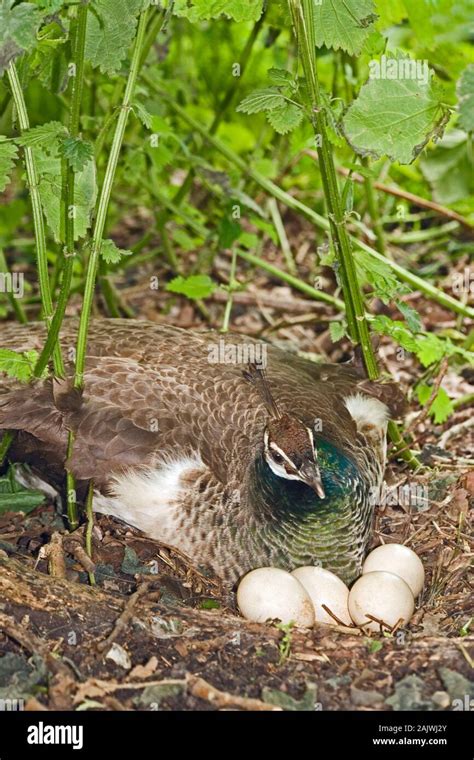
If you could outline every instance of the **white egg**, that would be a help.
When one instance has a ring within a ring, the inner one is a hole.
[[[263,567],[251,571],[243,578],[238,587],[237,594],[237,602],[242,615],[249,620],[262,623],[268,620],[279,619],[282,623],[287,624],[293,621],[298,627],[311,627],[314,623],[314,610],[311,600],[301,583],[289,573],[281,569],[269,567]]]
[[[404,624],[408,623],[412,616],[415,608],[413,593],[405,581],[397,575],[387,572],[375,571],[362,575],[354,584],[349,592],[348,607],[352,619],[358,626],[363,626],[365,630],[380,631],[380,625],[366,616],[369,615],[383,622],[391,628],[397,624],[401,618]]]
[[[367,556],[362,569],[362,574],[377,571],[385,571],[399,576],[405,581],[416,598],[423,588],[425,576],[423,565],[417,554],[409,548],[400,544],[386,544],[376,548]]]
[[[330,609],[343,624],[350,626],[352,622],[348,610],[348,602],[349,590],[342,580],[333,573],[320,567],[314,566],[304,566],[293,570],[292,575],[297,578],[306,590],[314,606],[316,622],[336,625],[336,621],[322,608],[323,604]]]

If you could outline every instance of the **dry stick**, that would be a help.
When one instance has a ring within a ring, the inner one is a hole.
[[[122,612],[116,621],[113,629],[106,639],[97,644],[97,649],[101,652],[110,647],[126,627],[134,611],[136,605],[139,600],[148,590],[150,586],[151,581],[147,581],[139,585],[137,589],[127,600]]]
[[[373,187],[383,192],[406,200],[414,205],[431,210],[441,215],[456,221],[469,229],[474,228],[474,223],[453,210],[404,190],[393,186],[389,186],[377,181],[373,181]],[[351,179],[360,184],[365,183],[365,178],[357,172],[352,173],[344,167],[338,167],[337,170],[342,176],[347,177],[351,174]],[[316,151],[309,149],[305,149],[303,153],[317,161],[319,156]]]
[[[186,681],[189,690],[192,695],[208,702],[219,709],[235,707],[246,710],[253,711],[282,711],[282,708],[262,701],[258,699],[236,696],[226,692],[221,691],[210,684],[202,678],[191,674],[187,674]]]

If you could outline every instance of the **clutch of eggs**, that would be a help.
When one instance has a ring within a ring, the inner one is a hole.
[[[409,623],[415,608],[415,598],[421,592],[424,582],[424,570],[420,558],[408,547],[398,544],[380,545],[368,555],[363,565],[362,574],[350,589],[333,573],[318,566],[306,566],[297,568],[291,573],[272,567],[265,567],[252,570],[240,582],[237,592],[237,602],[242,615],[250,621],[261,622],[277,619],[286,624],[292,622],[299,627],[309,627],[316,623],[351,625],[355,624],[367,631],[380,631],[381,624],[388,629]]]

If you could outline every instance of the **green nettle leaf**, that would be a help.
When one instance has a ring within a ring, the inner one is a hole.
[[[373,0],[345,0],[337,2],[328,2],[324,0],[314,6],[315,34],[315,40],[318,47],[323,46],[337,50],[341,49],[351,55],[359,54],[366,38],[373,29],[373,24],[377,17]]]
[[[22,135],[16,138],[16,142],[23,147],[34,147],[38,146],[48,148],[57,148],[57,138],[61,135],[67,135],[66,127],[61,122],[55,121],[51,121],[28,130],[22,133]]]
[[[210,19],[217,18],[223,15],[237,22],[246,21],[256,21],[260,18],[263,7],[263,0],[176,0],[173,9],[174,13],[179,16],[185,16],[192,22]]]
[[[408,164],[414,160],[431,138],[440,136],[449,117],[449,111],[443,104],[437,87],[425,62],[413,60],[403,55],[394,57],[382,56],[380,60],[372,60],[369,65],[371,77],[361,89],[358,97],[349,108],[343,120],[343,126],[346,138],[356,152],[364,156],[371,155],[377,158],[387,156],[393,161]]]
[[[416,352],[417,356],[425,368],[432,364],[441,360],[447,355],[447,346],[445,341],[432,334],[427,334],[417,338],[418,342]]]
[[[12,511],[19,511],[27,513],[44,502],[45,498],[44,494],[36,490],[30,490],[25,488],[15,480],[15,473],[13,468],[10,468],[6,475],[0,478],[0,514]]]
[[[464,71],[459,80],[457,89],[459,112],[458,126],[462,127],[466,132],[470,133],[474,132],[474,64],[470,64]]]
[[[340,340],[345,336],[346,332],[346,326],[344,322],[338,322],[334,321],[329,323],[329,328],[330,336],[333,343],[334,343]]]
[[[407,323],[409,329],[413,332],[418,332],[422,330],[423,325],[419,313],[408,303],[399,301],[395,304],[399,310],[403,315]]]
[[[153,122],[153,116],[140,101],[134,101],[132,108],[135,115],[147,129],[151,129]]]
[[[88,18],[85,57],[95,67],[99,67],[103,73],[115,73],[121,68],[122,62],[126,59],[129,48],[134,38],[137,22],[137,16],[143,4],[142,0],[94,0]]]
[[[454,410],[453,403],[444,389],[440,387],[430,408],[430,416],[433,416],[435,424],[442,424],[451,415]],[[420,384],[417,388],[417,395],[419,402],[422,406],[426,405],[431,396],[432,391],[432,387],[426,384]]]
[[[434,201],[444,204],[450,204],[468,197],[474,193],[474,159],[468,135],[462,129],[451,129],[436,145],[433,150],[429,150],[421,159],[420,166],[423,174],[431,186]]]
[[[128,256],[132,254],[132,251],[118,248],[115,243],[112,239],[106,239],[102,241],[100,251],[100,255],[105,262],[110,265],[118,264],[124,256]]]
[[[284,69],[270,68],[268,71],[268,76],[271,83],[276,86],[289,86],[294,85],[294,78],[292,74],[288,71]]]
[[[8,376],[13,377],[22,382],[26,382],[33,378],[33,371],[37,360],[39,356],[38,352],[33,350],[20,353],[9,349],[0,349],[0,372],[5,372]]]
[[[94,151],[92,144],[79,138],[67,137],[62,140],[60,148],[60,152],[67,162],[74,170],[76,172],[82,171],[89,162],[93,159]]]
[[[238,222],[226,216],[222,218],[219,226],[218,237],[219,244],[224,248],[230,248],[235,241],[239,238],[242,232],[242,227]]]
[[[300,124],[303,117],[302,109],[291,103],[286,102],[282,107],[273,109],[267,112],[267,119],[271,125],[279,134],[284,135],[296,128]]]
[[[217,289],[217,284],[207,275],[193,275],[186,278],[179,276],[174,278],[166,287],[167,291],[179,294],[184,295],[191,299],[200,299],[205,298],[212,294]]]
[[[0,135],[0,192],[4,191],[9,182],[11,172],[14,166],[16,158],[17,158],[18,150],[15,144],[5,140]]]
[[[254,91],[249,95],[238,105],[236,111],[248,114],[252,114],[282,107],[286,102],[285,98],[275,86]]]
[[[0,4],[0,76],[12,60],[25,51],[33,47],[36,41],[36,34],[41,22],[41,14],[37,7],[31,3],[22,3],[14,5],[15,0],[2,0]]]
[[[35,155],[40,180],[39,185],[40,197],[46,220],[56,242],[64,242],[64,224],[65,212],[62,200],[62,161],[60,156],[61,140],[59,137],[53,145],[49,144],[47,148],[39,147],[33,148]],[[74,215],[74,233],[75,240],[82,239],[90,226],[91,213],[95,205],[97,193],[96,168],[94,160],[89,160],[81,171],[76,172],[74,188],[74,207],[71,211]]]

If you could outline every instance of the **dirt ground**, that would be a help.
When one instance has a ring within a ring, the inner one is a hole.
[[[472,525],[474,498],[471,409],[460,406],[444,425],[434,425],[412,400],[408,420],[427,469],[414,476],[404,463],[391,461],[386,474],[388,485],[417,487],[428,496],[417,503],[388,505],[377,512],[372,544],[402,541],[416,551],[426,567],[426,584],[410,626],[391,635],[366,636],[358,630],[321,626],[309,631],[248,623],[237,614],[234,591],[192,566],[186,558],[110,518],[97,517],[93,533],[93,567],[84,552],[84,525],[70,535],[58,510],[48,502],[28,514],[8,512],[0,514],[0,699],[23,698],[27,709],[136,710],[204,710],[227,709],[258,710],[433,710],[472,709],[474,702],[472,618],[473,614]],[[350,346],[331,344],[327,326],[334,316],[328,306],[299,297],[278,282],[257,273],[245,291],[236,294],[231,329],[297,346],[304,352],[322,353],[331,361],[347,360]],[[116,282],[127,305],[143,317],[190,327],[203,324],[203,316],[192,303],[146,287],[151,271],[144,267]],[[382,363],[407,391],[422,371],[409,355],[401,360],[390,341],[382,341],[378,353]],[[443,366],[443,385],[454,398],[474,391],[472,369],[457,374]],[[442,329],[456,325],[452,315],[416,296],[416,305],[426,323]],[[222,298],[216,294],[209,307],[215,326],[222,313]],[[304,276],[306,252],[302,246],[298,262]],[[228,260],[217,262],[219,272],[228,272]],[[91,587],[88,572],[94,570],[96,585]]]

